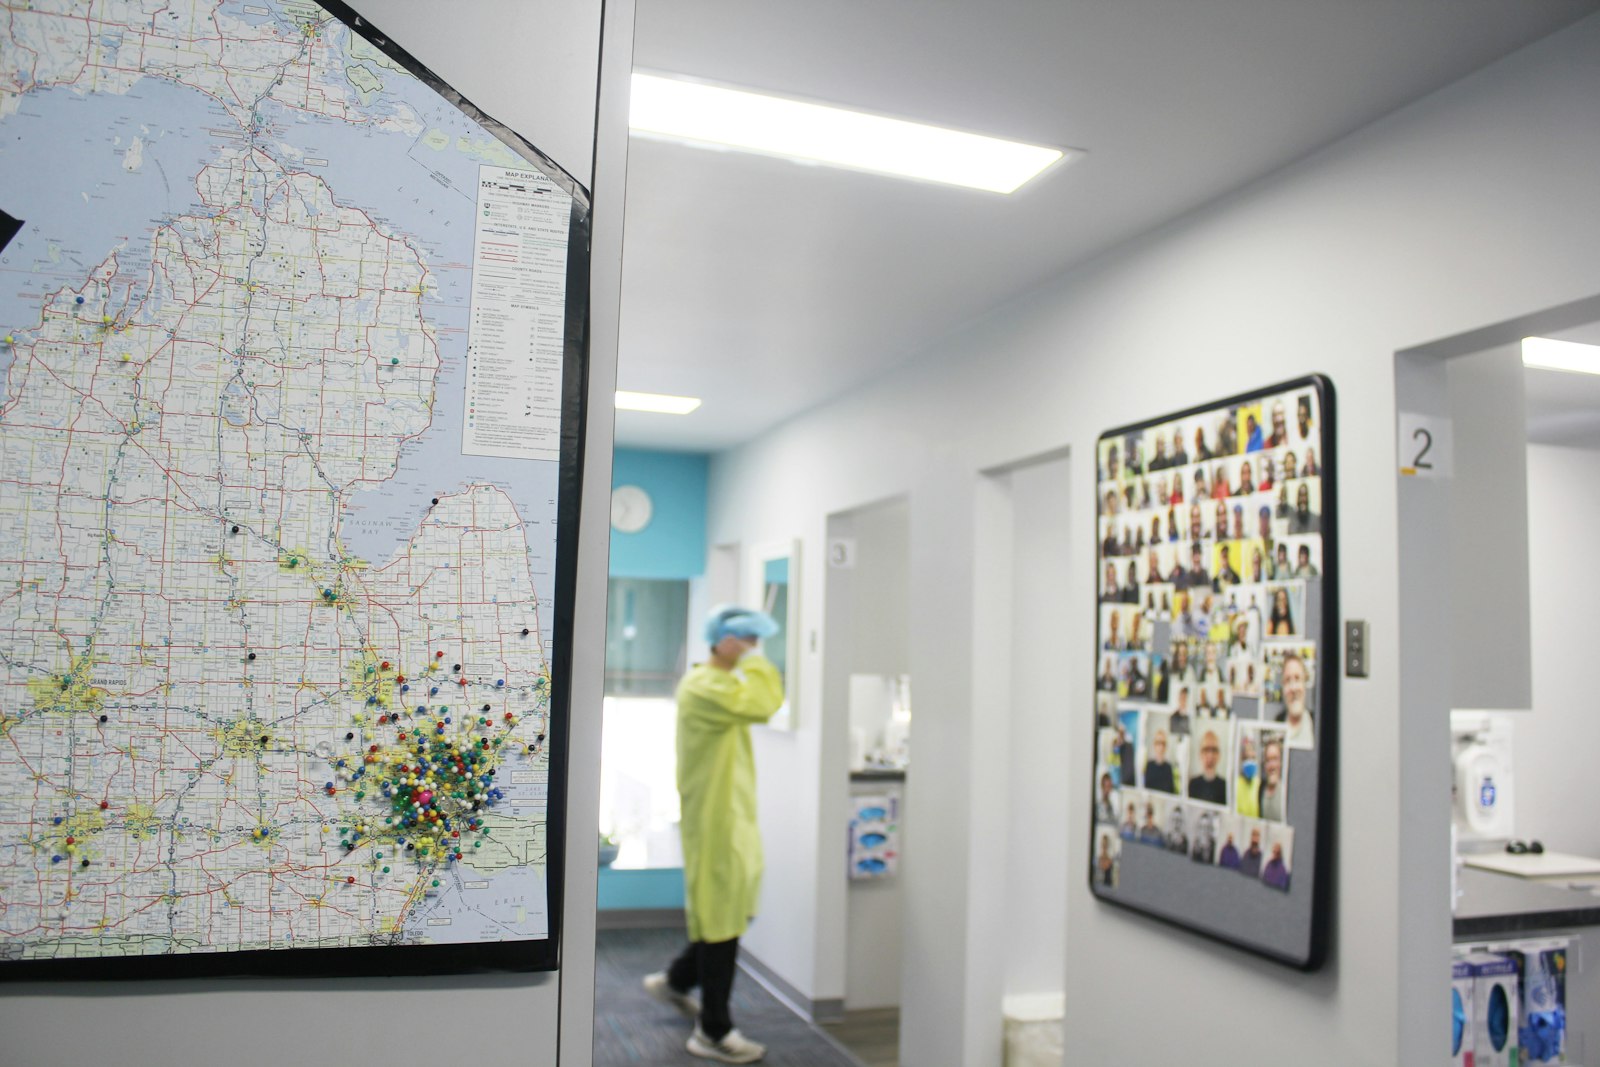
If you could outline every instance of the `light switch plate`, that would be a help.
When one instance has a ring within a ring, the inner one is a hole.
[[[1364,678],[1368,676],[1368,623],[1364,620],[1346,620],[1345,625],[1345,673],[1347,677]]]

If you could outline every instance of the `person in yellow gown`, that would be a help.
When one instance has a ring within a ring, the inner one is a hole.
[[[758,652],[760,640],[777,632],[779,626],[766,614],[733,605],[715,608],[707,619],[705,634],[711,653],[707,662],[693,666],[677,687],[677,762],[689,945],[668,969],[643,979],[647,992],[697,1021],[686,1047],[693,1056],[730,1063],[752,1063],[762,1058],[766,1049],[735,1029],[728,1005],[737,960],[738,942],[756,911],[764,860],[756,814],[755,771],[749,726],[769,720],[784,703],[784,682],[777,668]],[[699,1001],[690,993],[697,986],[702,993]]]

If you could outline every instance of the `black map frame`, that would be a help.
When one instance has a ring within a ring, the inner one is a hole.
[[[549,931],[546,938],[451,944],[205,951],[143,955],[0,961],[0,981],[165,979],[224,976],[286,976],[359,977],[558,971],[563,922],[573,621],[576,601],[578,539],[587,424],[591,198],[588,190],[535,145],[482,111],[346,3],[336,0],[316,0],[317,5],[445,99],[572,196],[568,243],[553,617],[549,721],[550,736],[545,869]]]

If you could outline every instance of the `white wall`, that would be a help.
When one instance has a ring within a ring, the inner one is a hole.
[[[561,973],[378,979],[239,979],[112,983],[83,982],[0,986],[0,1063],[34,1066],[98,1063],[277,1067],[287,1059],[358,1066],[459,1060],[467,1033],[472,1057],[509,1063],[585,1067],[591,1055],[598,775],[611,439],[626,142],[626,110],[633,32],[633,0],[481,0],[453,7],[443,34],[438,4],[423,0],[355,0],[359,11],[482,109],[532,141],[593,193],[590,408],[574,641],[568,839],[579,843],[568,856]]]
[[[1239,1048],[1293,1050],[1297,1064],[1442,1063],[1436,1018],[1448,948],[1446,845],[1433,840],[1434,819],[1414,826],[1401,817],[1403,796],[1447,799],[1447,762],[1439,752],[1406,752],[1401,710],[1394,426],[1395,350],[1600,291],[1600,199],[1592,194],[1600,153],[1600,19],[1592,18],[1400,112],[1223,202],[1050,283],[954,336],[910,366],[714,461],[711,491],[712,541],[800,535],[815,558],[826,514],[905,491],[912,507],[911,669],[916,687],[916,766],[908,784],[908,856],[936,877],[909,882],[901,1061],[908,1067],[993,1063],[1003,976],[985,962],[1000,947],[971,933],[1004,904],[971,862],[1004,827],[980,789],[996,775],[974,684],[974,517],[980,470],[1069,447],[1072,485],[1092,484],[1092,442],[1102,429],[1310,371],[1330,373],[1338,391],[1343,613],[1371,622],[1371,678],[1342,684],[1343,736],[1332,961],[1318,974],[1302,975],[1093,902],[1083,879],[1068,877],[1064,905],[1068,1045],[1081,1062],[1196,1062],[1196,1050],[1216,1050],[1209,1062],[1231,1062]],[[765,917],[750,948],[805,993],[829,995],[810,945],[836,836],[817,796],[832,726],[804,695],[799,734],[758,741],[763,827],[769,846]],[[1033,636],[1068,657],[1092,645],[1092,525],[1085,519],[1059,532],[1061,550],[1074,560],[1068,605],[1054,631]],[[1090,752],[1087,728],[1070,731],[1060,758],[1075,784],[1057,845],[1069,858],[1088,854]],[[1080,684],[1065,700],[1073,723],[1091,721],[1091,690]],[[815,617],[823,590],[809,569],[803,609]]]
[[[855,541],[855,566],[848,568],[828,567],[820,558],[816,565],[825,569],[827,654],[823,666],[822,715],[846,729],[846,761],[823,760],[819,787],[831,796],[888,791],[904,794],[900,786],[851,785],[848,776],[848,732],[849,678],[853,673],[894,676],[909,672],[909,511],[905,499],[899,498],[828,517],[827,538],[844,537]],[[896,1006],[899,1002],[904,883],[909,874],[904,866],[894,879],[820,885],[818,967],[832,979],[843,962],[842,989],[848,1010]],[[820,834],[821,848],[845,848],[844,821]],[[914,758],[917,738],[915,724],[916,681],[913,677],[911,747]]]
[[[1080,780],[1079,769],[1064,762],[1074,740],[1087,734],[1076,709],[1076,689],[1086,681],[1083,657],[1068,655],[1046,636],[1058,631],[1072,604],[1073,572],[1083,561],[1062,550],[1062,537],[1075,520],[1070,481],[1070,459],[1062,457],[1023,467],[1006,474],[1012,529],[1010,656],[1005,668],[1011,676],[1008,731],[1005,908],[1005,995],[1061,992],[1066,968],[1063,901],[1070,881],[1084,879],[1081,864],[1069,860],[1060,831],[1072,807],[1071,786]]]
[[[1595,664],[1600,645],[1600,610],[1585,572],[1593,570],[1597,556],[1596,531],[1600,529],[1600,450],[1529,444],[1527,466],[1533,661],[1533,711],[1516,718],[1514,738],[1518,837],[1538,837],[1548,848],[1600,857],[1600,827],[1593,815],[1600,806],[1600,781],[1595,774],[1595,754],[1600,752],[1600,695]]]

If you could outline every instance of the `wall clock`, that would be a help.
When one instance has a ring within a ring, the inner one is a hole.
[[[653,514],[653,502],[648,493],[638,485],[622,485],[614,488],[611,498],[611,526],[621,533],[636,533],[644,529],[650,522]]]

